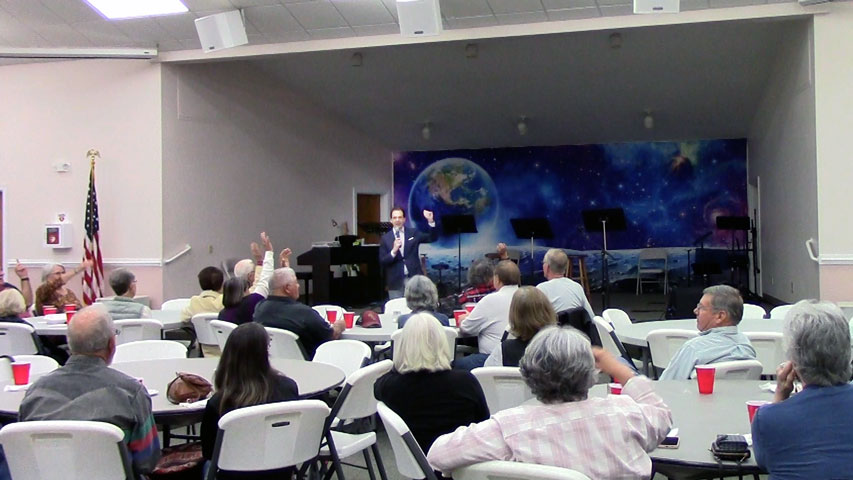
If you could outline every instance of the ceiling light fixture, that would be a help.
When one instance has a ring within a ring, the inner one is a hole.
[[[430,121],[426,121],[423,126],[421,131],[422,137],[425,140],[429,140],[431,137],[431,123]]]
[[[93,8],[97,10],[100,14],[108,19],[118,19],[142,17],[175,14],[188,12],[188,8],[179,0],[86,0]]]
[[[653,129],[654,127],[654,118],[651,113],[651,110],[644,110],[643,125],[646,129]]]
[[[521,116],[520,116],[516,126],[517,126],[517,129],[520,136],[525,136],[528,132],[528,130],[527,117],[523,115]]]

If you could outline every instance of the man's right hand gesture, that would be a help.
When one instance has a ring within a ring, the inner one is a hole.
[[[401,247],[402,249],[403,242],[402,238],[396,238],[394,242],[392,247],[391,254],[393,256],[395,256],[400,249]]]

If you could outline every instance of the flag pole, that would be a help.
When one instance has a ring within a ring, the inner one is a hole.
[[[95,168],[96,158],[100,158],[100,152],[95,149],[89,149],[86,155],[90,163],[90,170],[85,217],[85,223],[86,231],[83,243],[84,249],[84,262],[91,261],[91,266],[86,268],[82,277],[83,289],[83,300],[86,305],[90,305],[103,295],[103,262],[100,248],[99,231],[99,218],[95,182]]]

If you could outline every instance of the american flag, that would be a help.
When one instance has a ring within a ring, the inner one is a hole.
[[[93,266],[85,270],[82,281],[83,285],[83,300],[86,305],[94,303],[96,299],[103,296],[103,261],[100,247],[99,234],[99,219],[97,199],[95,185],[95,166],[94,155],[90,154],[91,164],[88,192],[86,204],[85,225],[86,232],[83,243],[84,251],[84,260],[93,260]]]

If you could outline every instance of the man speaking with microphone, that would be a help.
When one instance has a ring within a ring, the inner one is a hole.
[[[394,228],[386,233],[381,237],[379,252],[379,261],[383,266],[389,299],[404,297],[405,279],[418,274],[422,274],[419,256],[419,247],[421,243],[430,243],[436,240],[438,236],[433,211],[423,210],[423,216],[427,221],[429,228],[428,233],[405,227],[406,218],[404,209],[400,207],[394,207],[391,211],[391,222]]]

